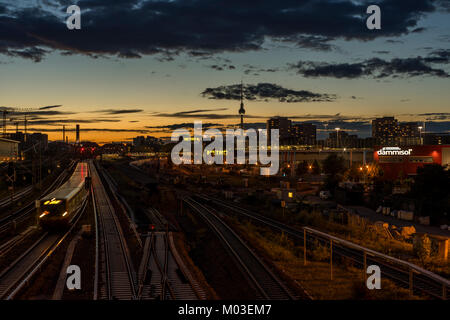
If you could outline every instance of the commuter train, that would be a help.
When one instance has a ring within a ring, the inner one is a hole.
[[[38,224],[45,229],[60,229],[71,225],[75,217],[81,208],[85,200],[89,193],[89,183],[87,178],[88,176],[88,164],[84,162],[79,162],[70,179],[53,192],[36,201],[37,216]]]

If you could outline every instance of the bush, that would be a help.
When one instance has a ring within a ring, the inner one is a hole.
[[[420,238],[418,237],[414,246],[414,251],[417,256],[421,261],[423,263],[425,263],[429,258],[431,254],[431,241],[427,235],[424,235],[424,236]]]
[[[327,245],[321,245],[318,240],[315,240],[313,246],[312,250],[310,250],[312,259],[316,261],[326,261],[330,259],[330,251]]]

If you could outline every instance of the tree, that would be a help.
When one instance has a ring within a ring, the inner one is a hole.
[[[299,176],[306,174],[308,171],[308,164],[306,160],[305,160],[299,164],[296,171],[296,174]]]
[[[436,222],[448,222],[448,218],[447,214],[450,213],[449,202],[450,204],[450,172],[440,165],[436,164],[431,164],[418,168],[417,174],[411,187],[411,196],[416,200],[416,211],[423,216],[429,216]]]
[[[312,168],[313,174],[319,174],[321,173],[321,169],[320,165],[317,160],[316,158],[313,163]]]
[[[345,161],[342,157],[335,154],[330,154],[323,162],[323,171],[327,176],[325,183],[328,190],[334,190],[342,180],[346,169],[345,165]]]
[[[359,181],[362,180],[362,177],[364,173],[363,171],[365,169],[361,167],[362,166],[358,164],[354,164],[346,171],[345,176],[345,180],[355,181]]]

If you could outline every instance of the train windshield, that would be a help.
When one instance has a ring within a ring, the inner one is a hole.
[[[48,200],[41,202],[41,217],[48,215],[50,216],[57,215],[62,215],[64,214],[66,210],[65,208],[65,204],[64,200],[60,200],[52,199],[53,200]]]

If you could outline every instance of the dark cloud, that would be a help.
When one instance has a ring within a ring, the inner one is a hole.
[[[216,108],[214,109],[199,109],[183,111],[172,113],[173,116],[177,116],[181,117],[196,114],[203,113],[213,111],[225,111],[229,109],[227,108]]]
[[[247,76],[248,74],[259,75],[259,73],[263,73],[264,72],[268,73],[272,73],[280,71],[280,69],[275,67],[267,68],[265,68],[258,66],[247,64],[246,64],[242,67],[246,68],[244,70],[244,72]]]
[[[426,28],[422,27],[418,27],[420,28],[416,28],[411,31],[413,33],[420,33],[426,30]]]
[[[295,35],[290,37],[286,37],[282,40],[285,42],[292,42],[303,48],[306,48],[318,51],[330,51],[338,48],[336,46],[329,43],[329,42],[334,39],[330,37],[318,36]]]
[[[377,4],[382,8],[383,20],[383,28],[374,32],[365,28],[367,1],[308,0],[301,1],[293,0],[280,1],[270,0],[249,1],[235,0],[148,1],[72,0],[69,4],[78,4],[82,9],[82,29],[70,32],[65,25],[64,17],[58,16],[44,5],[33,7],[15,6],[13,1],[9,7],[9,12],[0,16],[0,53],[31,59],[38,62],[50,51],[55,50],[87,55],[93,57],[113,55],[125,58],[137,58],[143,55],[157,54],[169,60],[181,52],[186,52],[194,56],[206,56],[223,52],[237,52],[262,49],[266,39],[285,41],[316,50],[330,50],[330,40],[341,39],[349,40],[355,39],[364,41],[387,36],[393,37],[408,33],[417,28],[418,23],[425,14],[436,11],[438,7],[433,0],[378,0]],[[57,5],[52,5],[53,10],[63,10]]]
[[[114,122],[119,122],[122,120],[114,119],[45,119],[41,118],[37,117],[39,118],[32,119],[29,121],[30,125],[54,125],[71,124],[82,123],[86,124],[87,123],[91,124],[95,123]]]
[[[287,89],[275,84],[267,83],[259,83],[256,85],[244,85],[243,94],[244,92],[244,98],[248,100],[259,101],[269,101],[273,99],[277,100],[280,102],[286,102],[290,103],[295,102],[314,102],[333,101],[336,99],[336,95],[332,94],[327,94],[315,93],[305,90],[298,90]],[[207,88],[201,93],[203,97],[206,97],[210,99],[240,100],[241,88],[241,84],[233,84],[235,85],[222,86],[214,88]]]
[[[340,113],[336,113],[338,114],[313,114],[297,115],[289,116],[289,118],[294,120],[313,121],[321,121],[330,122],[337,121],[360,122],[369,122],[375,117],[363,116],[354,116],[350,115],[350,116],[343,115]]]
[[[104,109],[102,110],[92,111],[98,113],[103,113],[112,115],[127,114],[136,113],[140,113],[144,111],[141,109]]]
[[[433,121],[446,120],[450,120],[450,113],[446,113],[440,112],[442,113],[426,113],[418,114],[418,116],[425,117],[427,121]],[[449,127],[448,129],[450,129]]]
[[[443,42],[450,42],[450,35],[441,35],[437,37],[438,41]]]
[[[48,106],[40,107],[39,110],[45,110],[57,108],[62,107],[62,105],[50,105],[52,106]]]
[[[389,54],[390,52],[391,51],[381,50],[379,51],[373,51],[373,53],[378,54]]]
[[[167,132],[182,128],[185,128],[190,129],[194,128],[194,123],[180,123],[176,124],[172,124],[160,126],[147,126],[144,128],[153,129],[163,129],[159,132]],[[214,123],[202,123],[202,128],[205,129],[213,127],[220,127],[224,126],[222,124]]]
[[[437,3],[440,10],[450,13],[450,1],[446,0],[437,0]]]
[[[405,43],[401,40],[388,39],[387,41],[386,39],[386,43],[395,44],[401,44]]]
[[[424,59],[427,62],[432,63],[436,63],[445,64],[450,63],[450,49],[437,49],[439,50],[432,51],[429,55],[429,56]]]
[[[131,129],[109,128],[81,128],[82,133],[83,132],[114,132],[135,133],[139,133],[143,134],[147,133],[151,133],[151,130],[141,129]],[[62,130],[59,128],[29,128],[28,131],[33,132],[59,132]],[[77,130],[74,128],[66,128],[66,132],[73,132]]]
[[[442,50],[435,52],[424,58],[419,56],[414,58],[394,58],[389,61],[378,58],[373,58],[365,60],[361,62],[353,63],[332,63],[305,61],[301,61],[295,64],[290,64],[289,68],[306,77],[322,77],[345,78],[351,79],[363,77],[383,78],[388,77],[407,77],[424,76],[449,77],[449,75],[445,70],[432,67],[430,63],[448,63],[449,59],[449,50]]]
[[[157,113],[152,115],[157,117],[178,118],[186,118],[199,119],[197,120],[204,119],[214,120],[240,118],[240,117],[237,113],[233,114],[208,113],[203,112],[217,111],[221,111],[228,110],[227,108],[220,108],[218,109],[202,109],[186,111],[171,113]],[[246,118],[265,118],[267,117],[252,115],[245,115]]]
[[[219,71],[230,70],[234,70],[237,68],[233,65],[229,64],[225,64],[219,65],[216,64],[214,65],[207,66],[210,68]]]
[[[35,62],[40,62],[49,51],[37,47],[33,47],[17,50],[5,50],[3,53],[1,50],[1,43],[0,45],[0,52],[12,57],[20,57],[25,59],[29,59]]]
[[[38,109],[38,110],[23,108],[19,108],[3,106],[0,106],[0,111],[7,110],[9,115],[14,116],[26,116],[24,115],[31,116],[51,116],[64,115],[68,115],[75,114],[74,112],[60,111],[56,110],[52,110]]]
[[[118,57],[121,58],[125,58],[129,59],[134,58],[139,58],[143,57],[139,54],[132,51],[123,51],[119,53],[118,52]]]
[[[5,6],[1,4],[0,5],[0,14],[3,14],[7,12],[7,10],[6,6]]]
[[[367,75],[366,66],[362,63],[349,63],[331,64],[325,63],[307,62],[303,62],[301,61],[296,64],[290,65],[291,69],[302,75],[306,77],[323,77],[346,78],[356,78]]]

